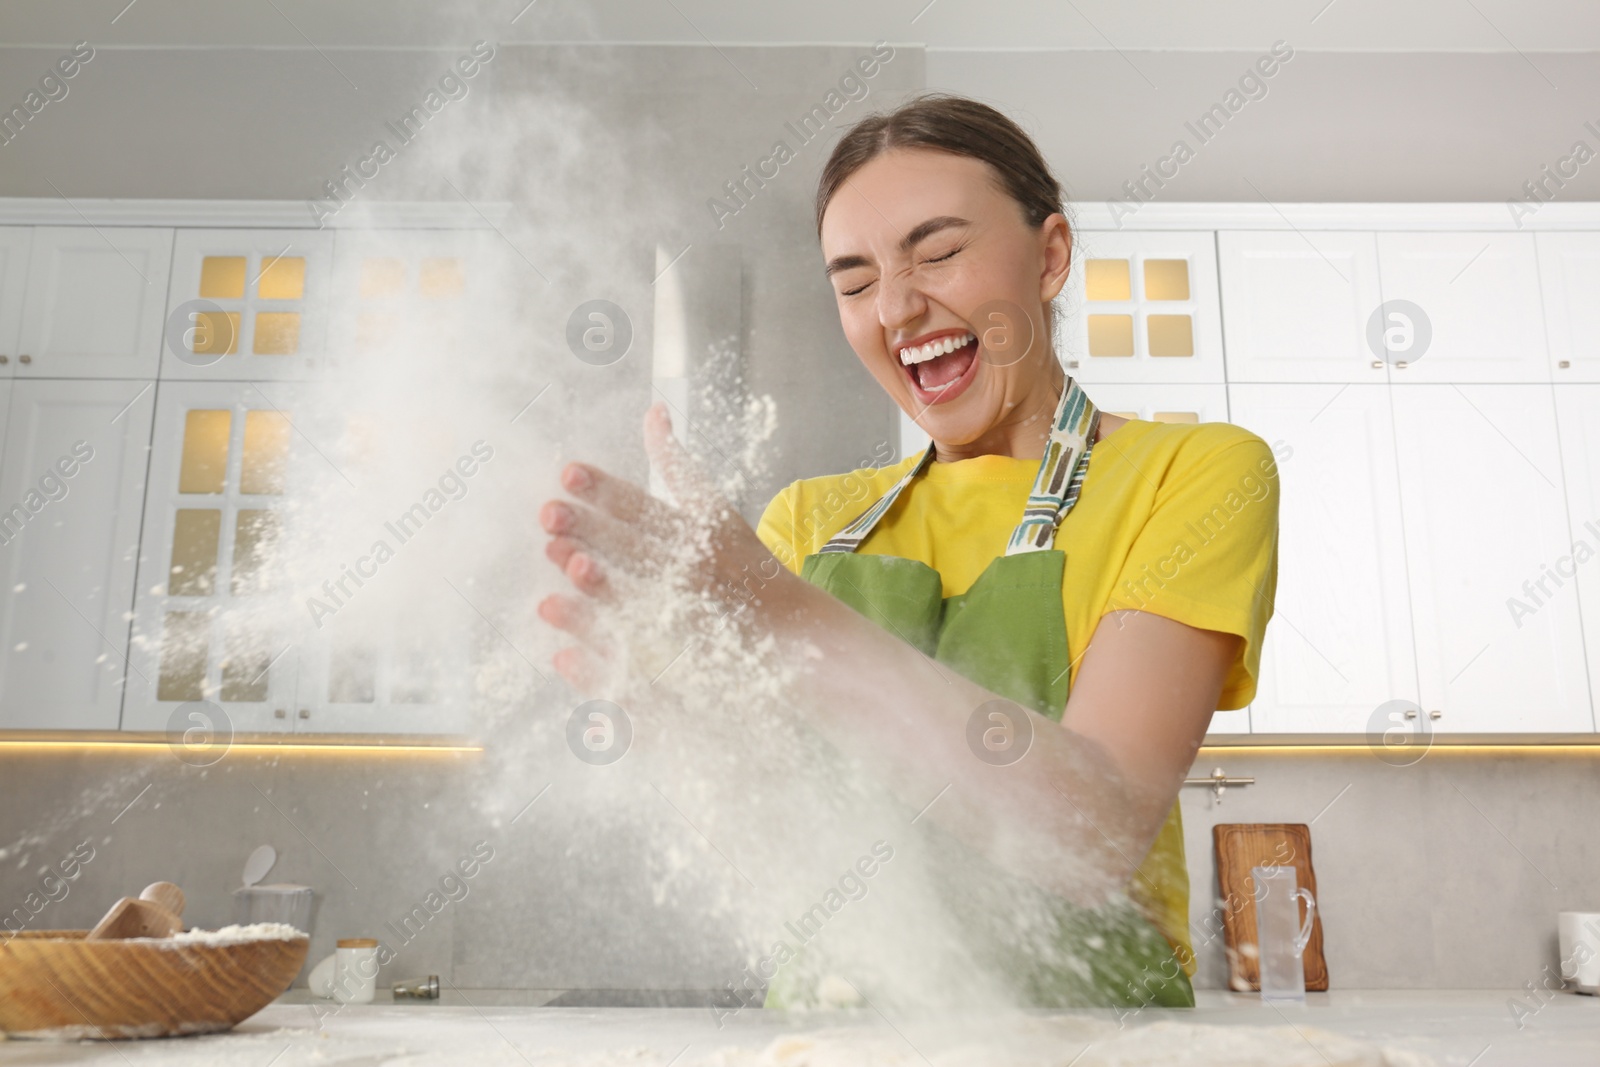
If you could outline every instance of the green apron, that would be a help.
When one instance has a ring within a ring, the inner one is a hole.
[[[973,682],[1057,722],[1067,705],[1070,663],[1062,597],[1065,553],[1053,546],[1057,528],[1079,497],[1099,421],[1099,413],[1069,376],[1055,416],[1050,437],[1022,517],[1001,557],[994,558],[965,594],[944,598],[940,573],[920,560],[855,552],[904,488],[934,460],[935,447],[883,497],[802,563],[802,576]],[[925,837],[936,868],[958,873],[962,889],[941,898],[972,957],[1005,984],[1016,1003],[1035,1008],[1151,1005],[1193,1007],[1193,990],[1164,935],[1124,896],[1093,910],[1077,906],[990,862],[925,821],[913,828]],[[801,953],[814,955],[804,968],[786,964],[770,982],[767,1007],[798,1005],[810,999],[802,984],[827,968],[814,957],[815,944]]]

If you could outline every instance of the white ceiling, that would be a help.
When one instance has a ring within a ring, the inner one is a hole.
[[[0,45],[48,45],[87,40],[97,47],[181,46],[332,47],[431,47],[481,39],[500,42],[573,41],[715,44],[857,43],[881,38],[943,50],[1002,49],[1257,51],[1282,38],[1298,50],[1384,52],[1449,51],[1480,52],[1600,51],[1600,4],[1590,0],[1071,0],[845,0],[531,0],[132,0],[8,0],[0,0]]]

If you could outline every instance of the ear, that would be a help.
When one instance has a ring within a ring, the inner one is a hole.
[[[1039,233],[1043,266],[1041,274],[1041,300],[1048,305],[1063,289],[1070,272],[1073,249],[1073,233],[1064,215],[1056,213],[1048,217],[1041,225]]]

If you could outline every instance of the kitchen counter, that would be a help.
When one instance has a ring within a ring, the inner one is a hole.
[[[341,1007],[294,990],[228,1034],[167,1040],[65,1044],[14,1041],[0,1044],[0,1064],[203,1064],[209,1067],[295,1067],[302,1064],[349,1067],[491,1064],[630,1065],[634,1067],[686,1067],[756,1063],[760,1052],[784,1034],[820,1035],[834,1043],[810,1059],[775,1059],[778,1063],[924,1064],[992,1062],[974,1048],[1000,1049],[992,1063],[1066,1066],[1082,1050],[1082,1041],[1038,1044],[1038,1035],[1070,1033],[1073,1026],[1105,1028],[1118,1020],[1113,1012],[1041,1013],[967,1020],[884,1018],[869,1010],[793,1018],[749,1008],[717,1023],[709,1008],[563,1008],[545,1006],[553,992],[448,990],[439,1002],[403,1002]],[[1600,998],[1560,993],[1536,1012],[1524,991],[1407,991],[1311,993],[1305,1006],[1266,1006],[1256,997],[1202,990],[1194,1011],[1146,1010],[1123,1020],[1129,1029],[1163,1022],[1278,1031],[1283,1063],[1326,1064],[1330,1033],[1433,1057],[1441,1067],[1573,1067],[1600,1064]],[[1525,1005],[1520,1028],[1508,1002]],[[1177,1058],[1168,1062],[1213,1062]]]

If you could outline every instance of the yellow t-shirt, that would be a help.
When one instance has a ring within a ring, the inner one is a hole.
[[[1273,608],[1277,565],[1278,482],[1275,456],[1262,438],[1227,423],[1171,424],[1131,420],[1105,437],[1094,448],[1079,501],[1059,527],[1055,547],[1065,551],[1063,602],[1072,684],[1100,617],[1116,609],[1149,611],[1195,627],[1237,634],[1245,640],[1225,679],[1220,709],[1244,708],[1255,694],[1263,633]],[[902,493],[857,551],[918,559],[940,572],[945,598],[964,593],[1005,545],[1020,518],[1039,463],[998,455],[934,463]],[[758,525],[758,536],[788,569],[799,574],[804,559],[893,486],[921,456],[912,456],[893,466],[795,481],[771,500]],[[1129,890],[1174,945],[1187,973],[1196,971],[1188,935],[1188,885],[1179,809],[1176,803]]]

